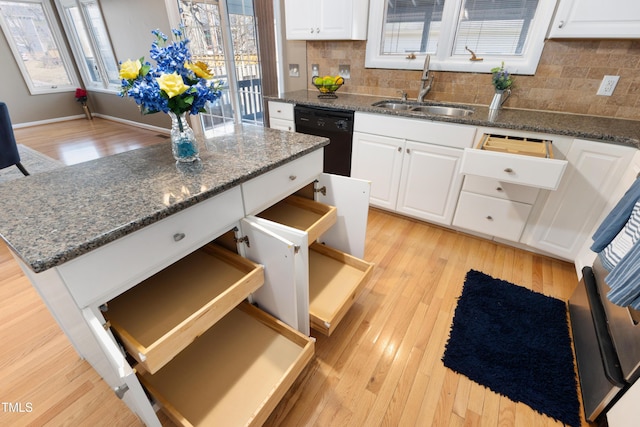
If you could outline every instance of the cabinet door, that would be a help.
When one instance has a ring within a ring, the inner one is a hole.
[[[318,13],[319,5],[319,0],[285,0],[285,16],[286,38],[292,40],[302,40],[315,39],[317,31],[319,31]]]
[[[338,212],[338,217],[336,223],[320,237],[320,241],[334,248],[359,258],[364,258],[364,252],[371,183],[370,181],[323,173],[318,177],[318,188],[326,187],[326,192],[316,192],[316,201],[336,207]]]
[[[367,134],[354,131],[353,140],[352,177],[371,181],[370,205],[395,211],[401,172],[403,151],[404,147],[404,141],[399,139]]]
[[[551,192],[533,226],[523,234],[522,242],[565,259],[573,261],[605,207],[611,194],[618,184],[636,150],[636,148],[585,140],[575,140],[567,154],[568,169],[560,184],[558,190]]]
[[[88,307],[83,310],[83,315],[97,342],[107,360],[107,366],[94,366],[105,381],[127,405],[147,426],[160,427],[161,425],[134,371],[128,363],[111,335],[103,326],[105,322],[101,315],[94,312],[92,308]]]
[[[455,209],[457,199],[462,185],[463,177],[459,172],[463,150],[407,141],[405,148],[397,207],[397,211],[412,216],[450,226]]]
[[[640,38],[640,7],[637,0],[618,0],[614,3],[609,3],[598,0],[561,0],[550,29],[550,38]]]
[[[308,254],[308,242],[306,233],[257,217],[248,217],[240,221],[243,236],[248,237],[249,243],[241,246],[243,255],[252,260],[265,266],[265,281],[262,287],[252,295],[252,302],[257,303],[260,308],[286,323],[293,328],[308,336],[310,332],[309,317],[309,303]]]
[[[316,0],[319,6],[318,17],[318,25],[316,34],[316,38],[321,40],[342,39],[351,39],[351,28],[353,20],[353,8],[351,0]]]

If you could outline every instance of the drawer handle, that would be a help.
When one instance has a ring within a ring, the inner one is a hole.
[[[173,235],[173,238],[175,242],[176,242],[180,241],[185,238],[186,235],[183,233],[177,233]]]
[[[289,178],[292,182],[293,181],[297,179],[297,176],[293,175],[290,175]]]
[[[503,188],[502,187],[498,187],[497,186],[496,191],[501,192],[503,191]]]
[[[513,169],[511,168],[506,168],[505,167],[504,172],[509,173],[513,173]]]
[[[489,215],[485,218],[488,219],[486,220],[493,221],[493,217]]]
[[[277,112],[277,113],[281,113],[283,111],[278,109]]]

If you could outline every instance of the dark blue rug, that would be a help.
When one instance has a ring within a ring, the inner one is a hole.
[[[572,349],[567,316],[567,305],[563,302],[471,269],[467,274],[462,294],[458,301],[448,342],[442,359],[445,366],[514,401],[524,403],[537,411],[572,427],[580,427],[580,410]]]

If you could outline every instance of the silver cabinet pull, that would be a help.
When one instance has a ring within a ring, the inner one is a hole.
[[[562,19],[559,23],[558,28],[563,28],[565,24],[565,21],[563,20]]]
[[[125,393],[129,390],[129,387],[126,383],[122,385],[114,388],[113,390],[116,395],[119,399],[122,399],[123,398]]]
[[[186,235],[183,233],[177,233],[173,235],[173,238],[176,243],[177,242],[185,238]]]
[[[513,169],[511,168],[506,168],[505,167],[504,172],[509,173],[513,173]]]
[[[297,179],[297,176],[295,175],[290,175],[289,178],[292,182],[293,181]]]

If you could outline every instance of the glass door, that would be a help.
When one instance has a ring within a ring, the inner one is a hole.
[[[178,5],[185,33],[189,39],[193,60],[207,63],[215,77],[223,81],[222,96],[207,108],[207,112],[200,114],[204,131],[208,134],[224,130],[236,123],[263,124],[263,105],[261,85],[261,68],[258,54],[257,31],[253,0],[179,0]]]

